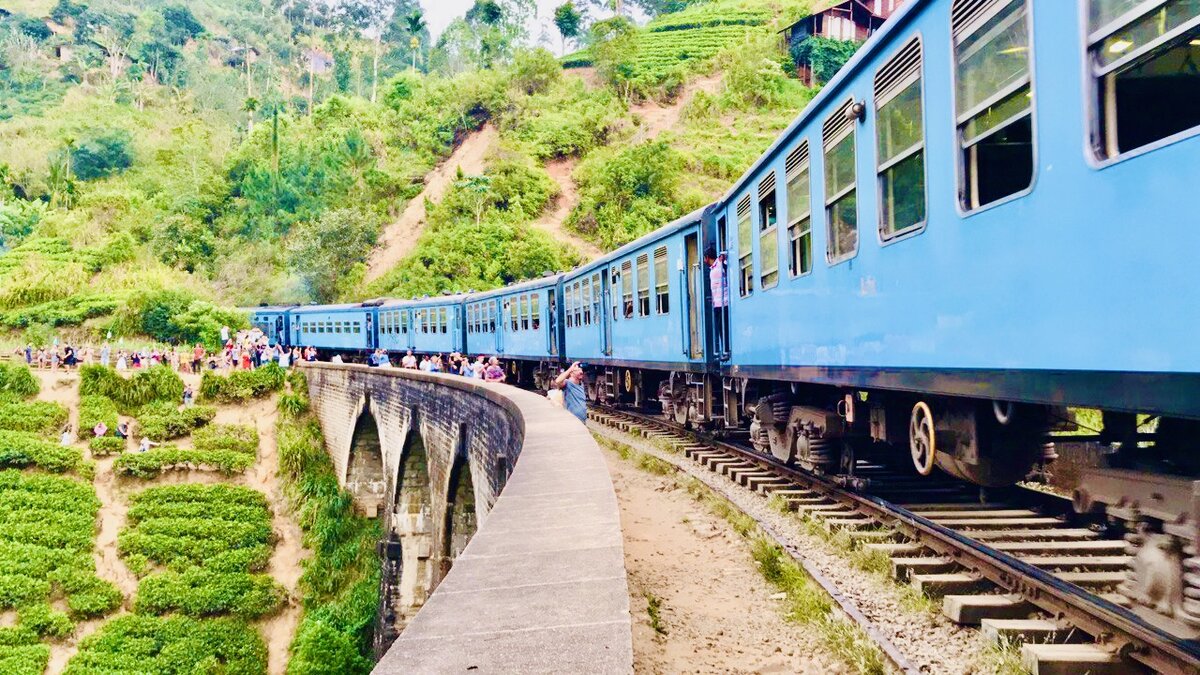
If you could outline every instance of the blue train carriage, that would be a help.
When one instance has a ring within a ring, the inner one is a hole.
[[[566,361],[580,361],[596,367],[589,372],[589,395],[602,402],[627,402],[639,405],[648,400],[663,399],[674,402],[685,399],[682,393],[690,386],[698,386],[705,381],[706,359],[704,308],[706,277],[702,258],[704,210],[698,210],[563,276],[562,288]],[[674,412],[679,420],[688,421],[686,407]],[[663,403],[669,412],[673,411],[671,403]]]
[[[473,357],[481,355],[502,357],[508,370],[507,382],[517,384],[527,383],[544,390],[550,378],[560,372],[562,338],[559,293],[562,274],[551,274],[538,279],[512,284],[496,290],[471,294],[464,303],[466,322],[466,352]]]
[[[452,352],[461,352],[465,345],[465,332],[463,320],[463,302],[467,296],[463,294],[419,298],[401,304],[409,308],[409,331],[411,349],[418,354],[448,354]]]
[[[289,312],[291,323],[291,345],[303,347],[314,346],[325,359],[335,353],[341,353],[343,358],[357,360],[376,347],[375,326],[377,307],[367,303],[354,303],[333,305],[311,305],[292,308]]]
[[[1196,2],[1087,0],[1036,3],[1025,0],[932,0],[910,3],[886,24],[729,191],[718,207],[717,236],[725,244],[731,300],[728,347],[719,359],[727,396],[711,403],[729,427],[749,427],[755,446],[782,459],[831,470],[868,451],[908,452],[917,471],[927,476],[935,467],[985,486],[1010,485],[1043,459],[1044,443],[1068,404],[1105,409],[1104,439],[1132,452],[1138,447],[1135,412],[1159,416],[1157,447],[1180,465],[1197,466],[1184,447],[1200,416],[1200,319],[1193,259],[1200,245],[1193,198],[1200,171],[1200,7]]]
[[[295,305],[272,306],[260,305],[260,306],[245,310],[249,316],[251,325],[259,329],[267,336],[269,343],[272,347],[280,343],[290,347],[288,324],[288,313]]]

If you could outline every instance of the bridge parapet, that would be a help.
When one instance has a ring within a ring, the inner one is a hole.
[[[396,369],[322,363],[305,365],[311,399],[340,481],[351,491],[360,510],[385,519],[385,574],[376,673],[477,672],[629,672],[632,668],[631,628],[618,506],[606,466],[594,439],[576,419],[535,393],[455,376]]]

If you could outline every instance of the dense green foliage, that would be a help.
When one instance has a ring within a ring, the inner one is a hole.
[[[0,608],[21,608],[21,624],[42,635],[59,636],[69,631],[70,619],[50,610],[46,602],[64,599],[72,618],[88,618],[104,615],[120,605],[122,595],[111,583],[97,577],[92,553],[96,514],[100,505],[90,485],[62,477],[26,474],[0,470],[0,571]],[[0,665],[8,657],[0,646]]]
[[[246,619],[254,619],[274,613],[282,606],[285,591],[266,574],[250,574],[265,567],[273,538],[269,511],[263,494],[247,488],[222,485],[182,485],[150,488],[134,496],[128,516],[129,526],[119,535],[119,548],[133,570],[145,571],[149,563],[165,566],[167,570],[144,578],[139,585],[136,611],[151,613],[179,612],[197,617],[230,614]]]
[[[27,365],[19,364],[0,363],[0,394],[16,396],[26,398],[36,396],[40,390],[40,384]]]
[[[45,435],[52,435],[61,430],[67,421],[69,414],[68,410],[61,404],[44,401],[25,401],[8,396],[0,395],[0,429],[5,430],[27,432]]]
[[[20,431],[0,431],[0,468],[16,468],[35,467],[54,473],[61,473],[74,470],[83,471],[85,466],[81,452],[73,447],[64,447],[56,441],[47,440],[39,435]]]
[[[822,83],[829,82],[862,45],[857,41],[841,40],[816,36],[808,36],[790,45],[789,53],[797,63],[807,64],[811,68],[815,81]]]
[[[242,403],[254,398],[261,398],[282,388],[285,380],[286,373],[284,369],[272,362],[253,370],[235,370],[225,377],[209,370],[203,373],[200,388],[200,395],[204,400],[222,403]]]
[[[65,672],[70,675],[97,675],[118,672],[259,674],[266,672],[267,650],[260,635],[252,626],[236,619],[212,619],[198,620],[183,616],[159,617],[140,614],[129,614],[109,621],[97,632],[84,639],[76,656],[71,659]]]
[[[257,431],[252,427],[244,425],[222,424],[216,424],[197,430],[193,435],[193,444],[196,449],[204,452],[217,450],[236,452],[256,457],[259,445],[259,437]]]
[[[194,406],[181,408],[173,402],[161,401],[147,404],[140,409],[136,416],[138,434],[159,441],[179,438],[187,435],[211,421],[216,416],[216,409],[210,406]]]
[[[300,582],[304,615],[291,646],[290,675],[304,675],[333,672],[344,673],[368,673],[373,666],[370,656],[375,615],[379,601],[380,561],[373,548],[380,535],[378,522],[355,514],[351,495],[339,488],[332,464],[324,448],[319,426],[311,416],[292,417],[282,409],[277,431],[280,472],[288,493],[296,508],[306,547],[313,551]],[[297,372],[291,383],[293,396],[305,396],[304,375]]]
[[[39,643],[38,634],[26,626],[0,627],[0,672],[15,675],[42,675],[49,661],[50,647]]]
[[[80,435],[84,436],[92,431],[98,423],[103,422],[111,434],[116,431],[119,421],[117,406],[111,399],[102,395],[85,395],[80,397],[79,410],[79,427]]]
[[[137,414],[144,405],[156,402],[165,402],[174,403],[181,400],[185,385],[179,375],[166,366],[155,366],[136,373],[130,378],[121,377],[113,368],[96,365],[85,365],[80,368],[80,396],[102,396],[111,400],[123,414]]]
[[[88,444],[90,451],[93,457],[99,457],[123,453],[127,445],[127,440],[113,435],[89,438]]]

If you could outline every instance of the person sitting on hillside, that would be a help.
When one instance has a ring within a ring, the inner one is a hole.
[[[117,426],[115,433],[115,437],[123,439],[128,438],[129,434],[129,426],[128,422],[120,421]]]
[[[68,424],[63,430],[60,441],[62,446],[69,446],[73,444],[74,440],[74,435],[72,426]]]
[[[182,402],[185,407],[191,407],[194,400],[195,393],[192,384],[187,384],[182,395]]]
[[[140,443],[138,452],[143,453],[147,452],[151,448],[161,444],[153,442],[147,437],[143,436]]]
[[[95,437],[102,437],[106,435],[108,428],[106,424],[101,420],[93,427],[93,433]]]

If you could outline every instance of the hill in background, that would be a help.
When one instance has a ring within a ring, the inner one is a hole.
[[[279,9],[249,0],[0,2],[0,119],[0,234],[7,252],[0,256],[0,324],[26,341],[45,342],[51,333],[213,340],[219,324],[236,320],[220,306],[398,296],[487,288],[570,266],[630,240],[718,196],[798,113],[813,93],[788,74],[792,63],[775,32],[805,12],[804,1],[716,0],[658,16],[640,29],[621,17],[594,21],[577,42],[587,47],[560,62],[546,51],[521,48],[528,2],[481,0],[432,45],[411,0],[324,5],[300,2]]]

